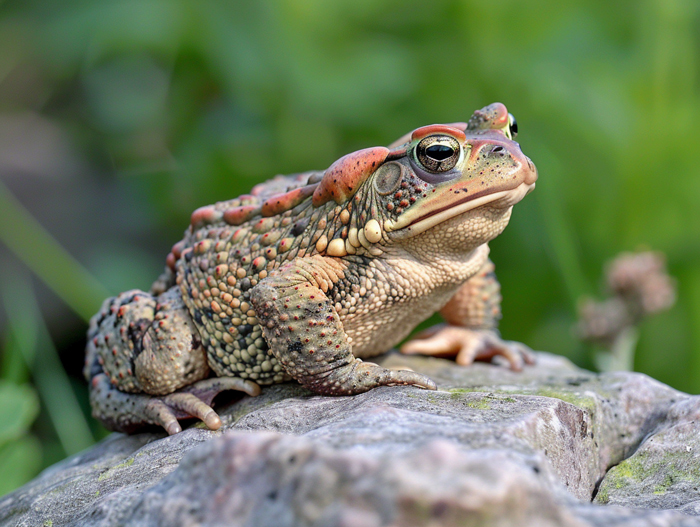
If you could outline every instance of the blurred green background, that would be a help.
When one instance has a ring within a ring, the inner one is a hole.
[[[682,390],[700,393],[700,103],[700,4],[695,0],[478,1],[456,0],[260,0],[253,2],[202,0],[0,0],[0,455],[0,495],[32,478],[39,470],[103,437],[106,433],[88,417],[87,390],[81,375],[86,322],[107,295],[133,288],[147,288],[162,269],[169,247],[180,238],[194,208],[248,191],[252,185],[275,174],[323,168],[350,150],[389,143],[409,130],[424,124],[468,119],[474,109],[502,100],[519,121],[521,146],[539,167],[538,189],[515,209],[509,229],[491,245],[503,289],[503,336],[572,358],[576,363],[591,368],[590,352],[571,336],[579,296],[600,294],[603,263],[623,250],[650,248],[664,252],[680,288],[677,306],[643,324],[634,367]]]

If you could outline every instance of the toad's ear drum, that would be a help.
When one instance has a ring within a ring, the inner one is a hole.
[[[377,171],[374,177],[374,184],[377,191],[380,195],[386,195],[390,194],[396,190],[400,184],[403,178],[405,170],[404,166],[402,164],[391,161],[382,165]]]

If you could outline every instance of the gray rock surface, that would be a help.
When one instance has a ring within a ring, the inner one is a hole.
[[[130,436],[115,434],[93,448],[48,469],[34,481],[0,500],[0,525],[130,525],[363,526],[504,526],[527,525],[550,526],[700,526],[700,399],[678,392],[644,375],[632,373],[594,374],[577,368],[563,358],[539,353],[538,364],[518,374],[487,363],[464,368],[440,359],[390,354],[380,361],[387,367],[408,367],[431,376],[441,388],[435,392],[406,387],[381,388],[353,397],[317,397],[293,383],[266,388],[260,397],[242,399],[219,408],[226,426],[217,433],[195,426],[173,437],[151,432]]]

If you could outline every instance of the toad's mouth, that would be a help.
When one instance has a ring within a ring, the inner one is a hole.
[[[435,207],[424,214],[417,217],[412,217],[407,214],[400,217],[395,221],[386,220],[384,224],[385,231],[394,233],[393,237],[400,238],[409,238],[424,232],[441,223],[457,216],[486,205],[505,210],[510,208],[521,200],[534,189],[535,183],[522,182],[514,188],[497,191],[489,190],[465,196],[457,200],[451,201],[442,206]]]

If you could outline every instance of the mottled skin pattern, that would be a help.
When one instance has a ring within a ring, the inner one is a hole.
[[[500,314],[500,290],[486,244],[507,226],[512,207],[533,188],[538,172],[513,140],[516,124],[503,105],[498,102],[474,113],[469,122],[422,127],[390,146],[361,150],[339,159],[326,171],[275,178],[254,188],[251,194],[196,210],[190,227],[166,259],[166,270],[149,292],[131,291],[107,300],[90,324],[85,373],[91,384],[91,399],[95,416],[112,429],[130,431],[147,424],[162,425],[170,434],[181,431],[178,418],[197,417],[214,430],[222,423],[209,404],[221,390],[235,389],[256,396],[259,386],[294,379],[317,393],[335,395],[357,394],[381,385],[411,385],[435,390],[436,386],[428,377],[409,371],[394,371],[360,360],[386,351],[406,337],[415,326],[439,310],[448,323],[403,346],[403,352],[454,355],[461,364],[502,354],[516,370],[532,359],[524,345],[502,341],[495,330]]]

